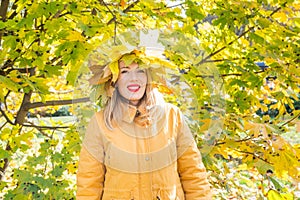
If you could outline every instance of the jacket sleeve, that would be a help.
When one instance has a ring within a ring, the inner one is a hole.
[[[202,158],[195,141],[191,133],[189,128],[181,117],[181,121],[178,134],[177,141],[178,160],[177,161],[178,167],[178,171],[183,189],[185,196],[185,200],[208,200],[212,199],[211,188],[210,190],[210,185],[207,179],[207,175],[205,167],[202,161]]]
[[[105,167],[103,163],[104,157],[104,149],[102,140],[101,131],[99,127],[97,119],[97,115],[94,115],[91,120],[87,128],[79,158],[79,161],[77,175],[77,187],[76,200],[100,200],[102,197],[104,181],[105,173],[106,172]]]
[[[76,199],[79,200],[100,200],[103,192],[103,188],[105,169],[104,165],[93,157],[86,149],[87,148],[83,147],[80,154],[78,169],[77,174],[77,190]]]
[[[190,147],[184,152],[184,153],[178,160],[178,169],[181,182],[185,196],[185,200],[207,200],[212,199],[211,194],[210,184],[208,183],[206,170],[201,160],[201,157],[199,152],[196,146],[194,145]]]

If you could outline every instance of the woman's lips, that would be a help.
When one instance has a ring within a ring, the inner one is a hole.
[[[136,92],[140,89],[140,85],[136,84],[130,84],[132,85],[128,85],[127,88],[130,92]]]

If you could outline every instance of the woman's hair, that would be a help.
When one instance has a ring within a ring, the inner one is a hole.
[[[115,89],[111,97],[108,101],[104,109],[104,115],[105,123],[106,127],[110,129],[111,131],[113,128],[112,123],[112,119],[120,119],[122,118],[122,114],[121,109],[118,109],[123,100],[119,93],[118,88],[115,88]],[[157,105],[161,105],[164,103],[164,99],[162,94],[158,91],[158,89],[153,87],[152,81],[153,81],[151,74],[151,69],[149,68],[147,69],[146,70],[147,80],[147,84],[144,96],[142,98],[140,104],[141,105],[145,106],[146,108],[150,108],[153,106]]]

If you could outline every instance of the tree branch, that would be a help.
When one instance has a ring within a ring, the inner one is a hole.
[[[276,13],[281,10],[281,7],[279,7],[273,11],[269,16],[270,17],[274,15]],[[286,2],[281,5],[284,5],[288,2]]]
[[[6,111],[8,108],[7,103],[7,99],[10,93],[11,93],[10,89],[4,97],[4,104]]]
[[[32,123],[28,124],[22,124],[22,126],[27,127],[31,127],[35,128],[39,130],[44,129],[56,130],[57,129],[63,129],[70,128],[70,126],[56,126],[58,127],[52,126],[39,126]],[[50,137],[51,136],[45,135],[46,136]]]
[[[262,158],[254,153],[254,152],[240,151],[236,149],[234,150],[237,151],[237,152],[246,154],[251,155],[254,157],[259,159],[269,164],[274,164],[272,163],[271,163],[267,160],[263,158]]]
[[[187,4],[184,2],[182,3],[181,3],[174,5],[165,7],[165,9],[169,9],[178,7]],[[130,13],[132,12],[135,13],[139,12],[143,12],[143,10],[135,10],[129,9],[131,10],[127,11],[127,13],[131,12]],[[160,8],[155,8],[152,10],[156,11],[160,11],[162,9]]]
[[[255,26],[251,26],[253,27],[248,27],[250,28],[246,31],[245,31],[235,39],[230,42],[226,45],[222,47],[214,52],[210,54],[198,63],[198,65],[200,65],[206,62],[207,62],[207,60],[219,53],[235,42],[240,39],[240,38],[244,36],[251,31],[254,30]],[[268,17],[270,17],[276,13],[282,8],[280,7],[279,7],[273,11]]]
[[[223,59],[209,60],[205,61],[205,63],[214,63],[219,62],[232,61],[236,60],[245,59],[244,57],[240,58],[236,58],[228,59]]]
[[[5,76],[9,74],[10,72],[15,70],[21,73],[23,73],[27,74],[29,72],[27,71],[34,70],[35,70],[36,67],[31,67],[33,68],[11,68],[5,71],[0,71],[0,75]]]
[[[108,21],[107,25],[109,25],[113,22],[116,21],[116,16],[114,14],[109,8],[106,3],[102,0],[101,2],[104,3],[104,4],[108,9],[111,14],[112,12],[113,18]],[[126,13],[130,11],[136,4],[140,2],[140,0],[138,0],[136,1],[131,4],[121,12]]]
[[[233,73],[229,74],[224,74],[220,75],[223,77],[230,76],[242,76],[243,74],[236,73]],[[259,74],[265,72],[264,70],[262,70],[253,72],[255,74]]]
[[[168,6],[167,8],[173,8],[181,6],[186,4],[186,2],[182,2],[184,3],[175,4],[177,5]],[[156,10],[158,9],[153,9]]]
[[[1,181],[4,176],[6,170],[9,164],[9,159],[7,158],[5,158],[3,159],[4,163],[3,167],[0,167],[0,179]],[[9,144],[8,142],[5,149],[5,151],[10,151],[11,149],[10,145]]]
[[[16,12],[18,0],[14,1],[14,2],[11,8],[15,11],[13,12],[12,12],[10,16],[9,15],[8,19],[12,19],[19,13]]]
[[[25,106],[25,104],[26,106],[28,102],[29,103],[33,92],[31,91],[33,90],[29,91],[29,92],[24,94],[22,102],[17,114],[15,124],[19,124],[21,125],[25,122],[25,118],[27,114],[28,110]]]
[[[236,140],[233,142],[238,143],[243,142],[253,139],[252,137],[248,137],[249,138],[239,139],[241,140]],[[220,143],[216,143],[215,146],[226,144],[226,142],[218,142]],[[258,137],[261,136],[260,134]]]
[[[116,20],[116,16],[115,15],[112,11],[108,6],[106,2],[103,1],[105,0],[99,0],[101,5],[102,3],[108,10],[108,11],[112,14],[113,18],[109,20],[110,21],[106,24],[108,25],[112,23],[112,22]]]
[[[126,13],[130,11],[136,4],[140,2],[140,0],[138,0],[134,2],[125,9],[124,10],[123,12]]]
[[[1,66],[0,65],[0,70],[4,70],[9,67],[12,67],[14,63],[15,59],[14,60],[13,62],[11,59],[7,59],[9,60],[6,60],[4,64]],[[0,31],[0,35],[1,37],[1,33]]]
[[[13,67],[14,64],[17,59],[21,57],[21,56],[25,54],[25,52],[23,52],[20,54],[12,60],[10,59],[6,60],[6,62],[2,65],[4,66],[0,66],[0,70],[3,70],[9,67]],[[28,47],[25,48],[28,49],[36,42],[40,42],[40,38],[35,39],[34,41],[30,43]],[[1,31],[0,33],[0,40],[1,38]],[[1,39],[0,41],[1,43]]]
[[[37,102],[33,103],[27,102],[24,106],[24,108],[28,110],[31,109],[41,107],[52,106],[63,105],[67,105],[75,103],[81,103],[88,102],[90,99],[87,97],[83,98],[74,99],[66,100],[56,100],[43,102]]]
[[[239,36],[235,39],[230,42],[225,46],[224,46],[221,48],[212,53],[207,56],[202,60],[198,63],[196,64],[199,65],[200,65],[206,62],[207,62],[207,60],[214,56],[222,51],[227,48],[227,46],[231,45],[232,44],[238,40],[242,37],[246,35],[249,32],[253,30],[254,30],[254,26],[252,27],[251,27],[246,31],[244,32]]]
[[[61,13],[67,8],[67,4],[65,4],[63,10],[58,10],[56,14],[54,14],[53,18],[59,18],[62,14]],[[68,12],[67,12],[65,13],[70,13]]]
[[[281,127],[282,127],[288,124],[299,117],[300,117],[300,112],[299,114],[295,116],[289,120],[285,122],[285,123],[280,126]]]
[[[241,76],[244,74],[240,73],[232,73],[228,74],[222,74],[218,75],[221,77],[234,76]],[[194,77],[201,78],[215,78],[215,76],[211,75],[197,75]],[[266,71],[263,70],[254,72],[252,73],[257,74],[265,72]]]
[[[6,17],[8,9],[9,1],[10,0],[3,0],[1,1],[0,12],[0,16],[2,21],[6,21]]]
[[[0,132],[4,126],[5,128],[5,125],[9,122],[5,121],[7,122],[4,122],[2,126],[0,128]]]
[[[2,109],[0,105],[0,111],[2,115],[9,124],[14,125],[14,124],[9,118],[6,114]]]

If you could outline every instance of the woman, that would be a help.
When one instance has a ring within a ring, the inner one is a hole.
[[[77,177],[77,199],[99,200],[128,199],[150,200],[154,199],[167,200],[186,200],[211,199],[210,189],[205,168],[201,160],[201,156],[191,133],[183,118],[182,114],[177,107],[165,102],[157,89],[153,88],[151,68],[142,68],[143,62],[137,53],[131,53],[122,56],[118,61],[118,77],[114,83],[113,76],[109,79],[102,77],[105,82],[108,93],[112,93],[103,111],[97,112],[92,118],[87,128],[80,156]],[[106,66],[101,72],[102,76],[108,75]]]

